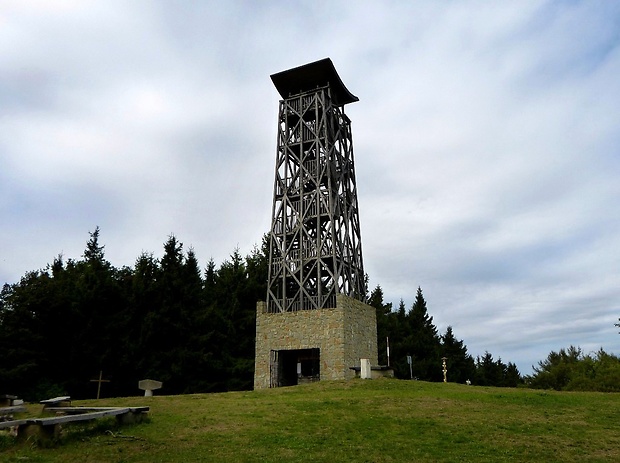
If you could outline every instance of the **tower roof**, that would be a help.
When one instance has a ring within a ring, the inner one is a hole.
[[[293,95],[306,92],[321,87],[329,86],[332,90],[331,94],[333,102],[338,106],[343,106],[346,104],[359,101],[359,98],[352,94],[346,87],[340,78],[330,58],[326,58],[321,60],[310,63],[271,75],[271,79],[281,96],[285,99]]]

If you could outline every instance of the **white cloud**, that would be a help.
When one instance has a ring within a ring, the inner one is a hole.
[[[75,259],[82,254],[88,231],[100,225],[108,258],[116,265],[130,265],[142,250],[158,252],[170,232],[195,249],[202,262],[223,260],[237,246],[247,252],[269,227],[278,96],[268,75],[330,55],[347,86],[361,101],[345,108],[352,118],[366,270],[394,304],[402,297],[410,307],[418,285],[422,286],[431,313],[442,330],[450,323],[475,355],[487,350],[526,369],[550,351],[573,343],[620,352],[620,338],[612,324],[620,317],[618,260],[620,215],[617,209],[620,135],[616,118],[620,101],[620,7],[615,3],[530,1],[490,5],[486,2],[303,2],[298,4],[227,2],[22,2],[10,1],[0,6],[0,242],[0,281],[16,281],[27,271],[45,266],[59,251]]]

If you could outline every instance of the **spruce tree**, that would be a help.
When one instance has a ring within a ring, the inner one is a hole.
[[[69,369],[66,376],[72,380],[68,386],[74,393],[74,397],[95,397],[97,389],[95,385],[89,381],[97,376],[101,370],[112,382],[114,387],[118,386],[118,373],[119,357],[123,354],[119,341],[125,330],[126,301],[121,286],[119,272],[105,259],[104,246],[99,244],[100,228],[96,227],[95,231],[91,233],[81,260],[68,270],[69,275],[74,274],[73,279],[66,278],[65,283],[72,292],[70,297],[71,313],[66,320],[70,328],[68,335],[71,339],[70,358],[66,364]],[[109,395],[112,391],[106,386],[102,396]]]
[[[433,381],[437,381],[442,380],[443,376],[441,367],[440,340],[436,328],[433,323],[433,317],[428,315],[427,306],[420,287],[418,287],[415,301],[407,315],[407,324],[409,333],[405,340],[406,347],[413,360],[412,369],[414,377],[424,380]]]
[[[411,348],[407,343],[410,339],[411,333],[407,321],[407,314],[404,300],[401,297],[397,311],[390,315],[390,322],[388,326],[390,343],[390,365],[394,368],[396,378],[410,379],[410,370],[407,361],[407,356],[412,355]]]
[[[254,335],[252,331],[255,327],[250,321],[254,319],[256,300],[252,305],[246,299],[247,272],[245,264],[237,248],[226,262],[222,263],[217,272],[216,281],[216,303],[224,321],[223,332],[226,341],[222,347],[223,358],[226,374],[225,378],[227,390],[239,390],[249,388],[253,381],[253,369]]]

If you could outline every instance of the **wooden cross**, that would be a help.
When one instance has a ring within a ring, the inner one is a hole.
[[[96,382],[98,383],[97,398],[98,400],[100,397],[101,383],[104,382],[110,382],[110,380],[106,380],[102,379],[102,370],[100,370],[99,379],[89,380],[92,382]]]

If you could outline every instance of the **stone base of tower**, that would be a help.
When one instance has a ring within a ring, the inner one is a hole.
[[[292,385],[315,380],[340,380],[355,378],[355,372],[350,367],[360,367],[360,358],[369,359],[372,365],[376,365],[378,361],[376,321],[376,313],[374,308],[348,296],[337,295],[335,308],[279,313],[267,313],[265,302],[257,303],[256,346],[254,389]]]

